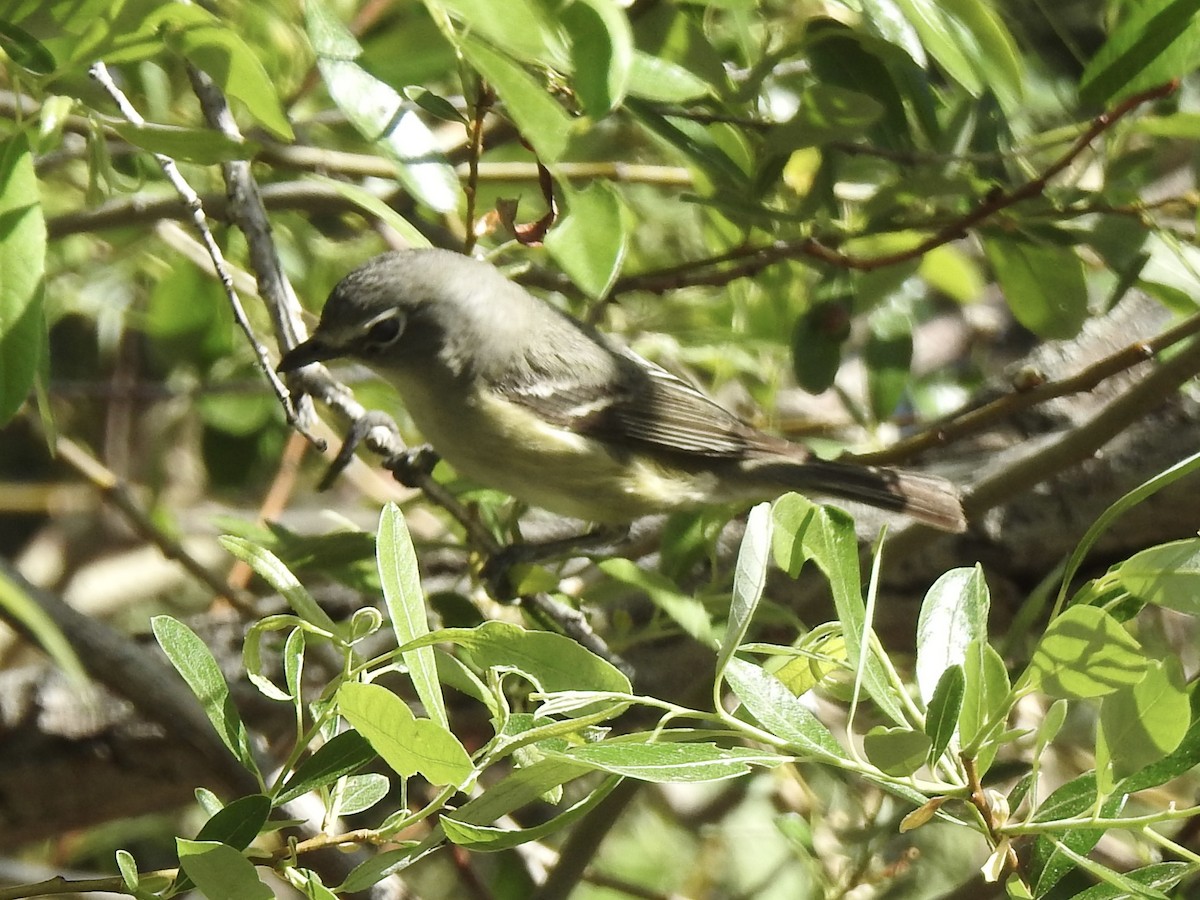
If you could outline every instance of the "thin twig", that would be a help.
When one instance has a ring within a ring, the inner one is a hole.
[[[469,128],[469,136],[467,172],[463,187],[467,205],[466,212],[467,233],[464,240],[463,252],[469,255],[473,249],[478,237],[476,230],[477,204],[480,159],[483,152],[484,130],[484,121],[494,99],[494,95],[489,87],[480,79],[476,79],[476,100]]]
[[[1195,315],[1152,338],[1135,342],[1067,377],[1026,388],[1019,387],[982,405],[952,415],[942,421],[933,423],[920,433],[896,443],[881,451],[857,455],[853,458],[864,463],[881,464],[911,457],[934,446],[943,446],[1024,410],[1061,397],[1092,390],[1107,379],[1152,359],[1165,350],[1200,332],[1200,315]]]
[[[258,339],[244,309],[227,270],[222,252],[207,224],[203,206],[198,195],[178,170],[173,159],[155,152],[154,156],[165,176],[177,192],[189,211],[191,220],[211,258],[236,322],[252,349],[258,362],[290,422],[297,421],[288,391],[271,366],[267,349]],[[112,79],[104,63],[98,62],[89,67],[89,74],[110,96],[127,119],[135,125],[145,125],[144,119]]]
[[[1170,95],[1178,88],[1178,81],[1171,81],[1130,96],[1111,110],[1096,116],[1065,152],[1036,176],[1010,191],[996,190],[989,193],[970,210],[943,225],[928,238],[909,248],[895,253],[868,257],[845,253],[814,236],[743,248],[690,263],[623,277],[617,280],[609,294],[610,298],[620,293],[635,290],[658,293],[693,285],[722,286],[740,278],[749,277],[778,262],[805,258],[814,259],[841,269],[872,271],[917,259],[934,249],[964,237],[968,231],[1008,208],[1042,194],[1051,180],[1073,163],[1096,139],[1142,104]]]

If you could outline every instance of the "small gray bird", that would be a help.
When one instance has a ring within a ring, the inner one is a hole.
[[[331,292],[314,335],[285,354],[277,369],[286,373],[316,362],[347,356],[361,361],[396,387],[416,426],[439,454],[462,475],[554,513],[600,523],[625,523],[644,515],[707,505],[770,499],[788,491],[833,496],[903,513],[945,531],[962,532],[967,525],[955,487],[940,477],[817,459],[808,449],[750,427],[684,381],[528,293],[489,264],[445,250],[423,249],[384,253],[351,272]]]

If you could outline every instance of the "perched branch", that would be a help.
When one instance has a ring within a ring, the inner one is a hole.
[[[180,173],[174,161],[166,155],[155,153],[154,156],[165,176],[182,199],[189,211],[191,221],[199,234],[210,256],[237,324],[249,343],[276,396],[291,422],[297,421],[288,391],[271,367],[267,349],[258,339],[247,317],[226,266],[223,254],[208,226],[200,198]],[[89,74],[110,96],[127,119],[135,125],[145,125],[145,120],[111,78],[103,62],[90,66]]]

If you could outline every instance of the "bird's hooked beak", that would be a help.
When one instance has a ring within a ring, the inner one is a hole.
[[[331,344],[316,335],[294,347],[284,354],[276,368],[278,373],[289,373],[313,363],[333,359],[343,355],[342,349]]]

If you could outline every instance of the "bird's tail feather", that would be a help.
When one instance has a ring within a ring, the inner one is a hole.
[[[771,463],[755,468],[756,475],[769,477],[788,488],[802,492],[813,492],[863,503],[877,508],[899,512],[944,531],[956,533],[965,531],[967,524],[959,493],[952,483],[938,476],[879,467],[813,459],[800,464]]]

